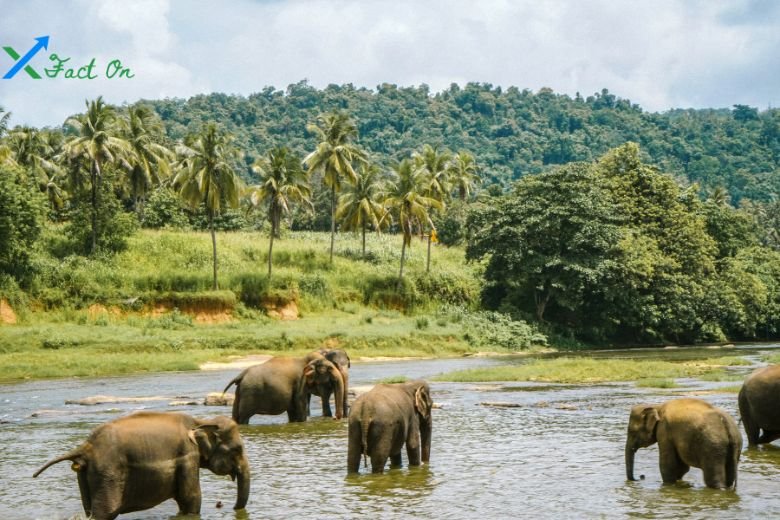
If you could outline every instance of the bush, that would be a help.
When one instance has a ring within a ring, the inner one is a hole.
[[[402,279],[399,288],[399,278],[393,274],[388,276],[370,276],[365,280],[363,290],[363,301],[365,305],[374,305],[381,308],[388,308],[400,310],[408,312],[418,305],[422,303],[420,296],[413,281],[406,277]]]
[[[220,291],[191,292],[171,292],[154,295],[149,295],[148,299],[154,303],[187,311],[204,309],[215,310],[231,310],[237,305],[237,298],[233,291],[225,290]]]
[[[525,322],[514,320],[504,314],[492,311],[482,311],[468,314],[463,318],[464,339],[476,348],[499,349],[514,351],[525,349],[532,346],[547,345],[547,338],[533,327]]]
[[[170,189],[166,187],[161,187],[154,191],[149,197],[144,209],[142,226],[146,228],[156,228],[185,229],[189,227],[189,220],[188,215],[178,195]]]
[[[148,275],[139,277],[134,280],[134,287],[140,291],[174,292],[207,291],[213,286],[213,279],[211,275],[191,274],[175,272],[173,273],[167,273]]]
[[[415,280],[415,284],[418,291],[430,300],[455,305],[471,305],[477,298],[478,294],[478,289],[474,280],[458,276],[454,274],[445,272],[429,272],[431,273],[422,274]]]

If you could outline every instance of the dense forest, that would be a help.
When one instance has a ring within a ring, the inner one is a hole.
[[[257,307],[265,300],[301,294],[310,280],[284,270],[291,255],[274,250],[274,242],[290,231],[329,231],[330,251],[306,251],[325,274],[334,270],[334,256],[384,267],[359,281],[360,290],[318,289],[317,295],[336,306],[344,295],[368,305],[387,301],[411,313],[423,301],[497,312],[508,323],[532,322],[546,333],[596,344],[718,341],[777,337],[780,332],[780,112],[735,105],[733,110],[677,110],[654,115],[605,91],[586,98],[470,84],[431,95],[427,87],[356,89],[349,85],[315,89],[302,82],[282,92],[269,87],[247,98],[216,93],[184,100],[154,100],[121,107],[108,106],[101,98],[87,102],[85,112],[69,118],[61,128],[8,127],[9,114],[0,110],[0,299],[49,309],[137,299],[137,294],[177,301],[236,302]],[[210,231],[209,273],[181,273],[175,269],[153,280],[139,275],[105,291],[106,283],[83,279],[74,282],[75,265],[90,265],[80,272],[115,272],[114,256],[124,250],[137,228]],[[257,267],[220,281],[217,232],[239,230],[269,238],[266,252],[250,252]],[[437,272],[435,244],[466,247],[461,272]],[[366,245],[366,234],[387,232],[398,237],[397,251],[379,256]],[[361,238],[360,251],[335,246],[336,232],[355,231]],[[422,241],[423,256],[410,273],[407,264],[414,236]],[[275,264],[287,274],[273,276]]]
[[[452,85],[448,90],[432,94],[427,86],[407,87],[384,84],[373,90],[346,85],[317,89],[302,81],[282,91],[269,87],[247,97],[217,93],[190,98],[147,101],[163,119],[168,136],[176,140],[198,130],[204,122],[217,121],[235,136],[239,148],[245,151],[247,168],[270,147],[283,145],[302,155],[310,149],[312,138],[305,126],[320,113],[336,109],[348,111],[357,121],[360,145],[384,161],[398,160],[424,143],[474,153],[488,183],[498,183],[505,187],[526,174],[538,173],[553,165],[577,161],[593,161],[608,151],[630,140],[640,144],[644,160],[686,183],[699,183],[707,194],[717,188],[725,188],[736,205],[743,197],[759,201],[773,200],[780,192],[780,109],[762,110],[739,104],[730,109],[677,109],[662,113],[648,113],[636,105],[605,90],[586,97],[556,94],[548,88],[533,92],[512,87],[504,89],[487,84]]]

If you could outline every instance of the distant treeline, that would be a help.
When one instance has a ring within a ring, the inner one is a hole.
[[[557,94],[546,88],[537,92],[472,83],[432,94],[426,85],[408,88],[384,83],[374,90],[346,85],[317,89],[302,81],[282,91],[269,87],[247,97],[217,93],[189,98],[147,101],[163,119],[168,136],[175,140],[198,131],[204,122],[217,121],[236,137],[236,145],[244,151],[247,168],[270,147],[285,146],[302,155],[311,150],[312,137],[305,126],[323,112],[345,109],[357,122],[360,146],[384,160],[399,160],[426,143],[455,151],[466,150],[474,155],[488,184],[499,183],[504,187],[521,176],[545,171],[549,166],[576,161],[593,161],[611,149],[631,140],[640,144],[644,160],[688,183],[698,182],[706,195],[716,188],[726,188],[734,204],[744,197],[759,201],[773,200],[780,192],[780,110],[736,105],[731,109],[677,109],[662,113],[647,113],[638,106],[605,90],[585,97]]]

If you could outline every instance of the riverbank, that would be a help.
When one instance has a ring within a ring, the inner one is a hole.
[[[396,311],[363,308],[358,312],[331,310],[289,321],[262,317],[251,319],[235,319],[227,323],[198,324],[180,314],[171,313],[158,317],[108,317],[101,315],[78,322],[56,320],[60,315],[39,316],[30,322],[0,328],[0,382],[65,377],[88,377],[139,373],[198,370],[211,367],[236,367],[247,363],[252,364],[271,355],[301,355],[322,347],[346,349],[354,360],[452,357],[484,354],[483,344],[467,340],[470,325],[460,318],[451,319],[441,314],[409,316]],[[499,349],[500,353],[511,353],[511,349]],[[543,351],[540,345],[528,351]]]

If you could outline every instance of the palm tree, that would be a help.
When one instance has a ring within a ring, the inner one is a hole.
[[[445,151],[439,152],[437,148],[425,143],[421,152],[416,152],[413,156],[415,167],[423,173],[425,186],[423,191],[424,195],[441,203],[442,210],[450,192],[450,186],[449,179],[451,155],[449,151]],[[431,244],[435,229],[433,223],[429,218],[430,225],[427,240],[427,248],[426,273],[430,271],[430,256]]]
[[[9,147],[4,143],[0,141],[0,160],[0,164],[14,165],[15,163],[13,155]],[[12,113],[6,112],[2,106],[0,106],[0,140],[4,137],[8,127],[8,122]]]
[[[178,187],[179,193],[183,200],[194,208],[204,203],[207,214],[213,249],[213,289],[218,290],[217,269],[217,246],[213,218],[219,214],[224,203],[234,208],[238,206],[239,200],[240,184],[233,167],[233,162],[237,157],[237,152],[231,143],[231,136],[219,131],[214,123],[209,123],[193,139],[190,146],[180,146],[179,151],[182,156],[179,166],[179,170],[173,181],[174,186]]]
[[[105,164],[118,162],[122,158],[130,153],[130,146],[128,142],[121,138],[115,124],[116,116],[113,107],[106,105],[101,96],[95,100],[86,102],[87,113],[68,119],[65,124],[77,133],[66,143],[64,149],[66,155],[76,166],[88,166],[91,186],[91,203],[92,207],[91,224],[91,254],[96,250],[98,233],[98,211],[100,188]]]
[[[30,182],[36,184],[40,191],[50,193],[48,186],[58,178],[62,170],[54,158],[58,153],[61,144],[51,131],[40,131],[31,127],[23,126],[16,128],[9,133],[7,142],[17,164],[23,168],[30,176]]]
[[[146,195],[153,185],[159,185],[163,179],[170,175],[170,162],[174,157],[173,152],[158,142],[162,137],[162,124],[151,109],[145,106],[134,106],[129,109],[124,131],[124,136],[130,144],[132,151],[123,166],[127,172],[127,177],[139,221],[143,219],[143,207]]]
[[[449,166],[449,177],[450,183],[454,190],[457,190],[458,197],[461,201],[465,201],[471,194],[471,192],[475,185],[480,183],[481,181],[478,175],[479,170],[475,160],[474,156],[467,152],[461,151],[453,156]]]
[[[438,200],[424,194],[427,188],[427,180],[424,171],[415,167],[412,161],[406,159],[394,167],[395,180],[389,184],[385,205],[393,211],[399,223],[403,236],[403,241],[398,284],[399,290],[402,283],[406,247],[411,244],[411,238],[416,228],[427,226],[431,227],[432,223],[428,212],[429,208],[442,208],[442,203]]]
[[[359,169],[357,179],[354,185],[349,186],[341,196],[336,213],[336,218],[341,222],[344,229],[349,230],[362,229],[362,255],[365,259],[366,251],[366,230],[369,223],[377,232],[389,222],[385,219],[387,210],[381,201],[384,196],[384,184],[380,178],[380,170],[376,165],[362,164]]]
[[[274,238],[279,236],[279,227],[282,214],[289,213],[292,202],[299,202],[311,207],[311,188],[308,182],[308,174],[303,170],[300,158],[286,147],[278,147],[269,151],[266,157],[258,160],[252,168],[260,177],[260,183],[256,186],[252,187],[250,193],[250,200],[253,207],[257,207],[265,201],[268,200],[268,217],[271,224],[268,259],[268,276],[270,280],[272,272],[272,257]]]
[[[323,182],[331,190],[331,233],[330,260],[332,264],[334,247],[336,214],[336,193],[341,190],[342,179],[346,178],[351,184],[357,181],[357,175],[353,166],[353,162],[365,162],[365,153],[351,142],[357,135],[357,128],[347,113],[341,112],[332,112],[318,117],[316,124],[307,124],[307,130],[315,134],[319,141],[318,147],[304,159],[304,163],[310,172],[322,171],[323,175]]]

